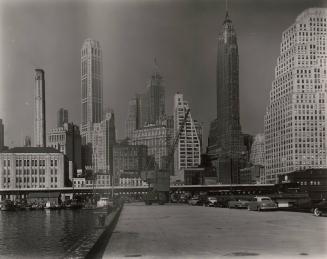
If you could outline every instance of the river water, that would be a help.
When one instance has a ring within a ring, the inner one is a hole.
[[[61,258],[67,256],[67,252],[80,244],[81,240],[84,239],[94,231],[97,223],[95,214],[90,210],[41,210],[37,211],[0,211],[0,258],[45,258]]]

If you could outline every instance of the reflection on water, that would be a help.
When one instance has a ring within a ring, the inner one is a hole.
[[[0,211],[0,257],[51,257],[55,258],[64,256],[69,248],[76,246],[80,240],[84,238],[93,231],[96,223],[96,218],[92,211],[86,210],[42,210],[40,211]]]

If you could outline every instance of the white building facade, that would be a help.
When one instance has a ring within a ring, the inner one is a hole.
[[[103,96],[102,73],[102,51],[99,42],[91,39],[86,39],[82,47],[81,52],[81,109],[82,113],[81,124],[81,129],[82,143],[84,144],[91,143],[92,139],[92,132],[93,124],[101,122],[103,118]]]
[[[0,189],[31,188],[61,188],[67,186],[69,173],[68,170],[68,162],[64,155],[54,148],[46,147],[47,148],[39,147],[16,147],[8,150],[4,152],[0,153]]]
[[[153,156],[158,168],[164,168],[164,163],[163,158],[168,155],[168,147],[170,135],[169,134],[169,129],[164,125],[149,125],[134,131],[133,133],[132,142],[131,140],[132,145],[143,145],[147,146],[148,155]]]
[[[265,120],[265,183],[277,183],[278,175],[309,168],[327,168],[326,153],[326,73],[327,67],[326,60],[327,34],[326,30],[327,8],[310,8],[301,13],[296,19],[295,23],[283,32],[280,52],[275,70],[275,76],[270,93],[270,101],[266,111]]]
[[[257,134],[254,138],[254,140],[252,146],[251,145],[250,160],[251,164],[256,165],[260,165],[264,166],[265,164],[265,141],[264,134]]]
[[[190,112],[189,112],[183,129],[180,133],[179,139],[175,150],[174,157],[174,169],[175,175],[182,170],[187,168],[191,168],[198,167],[201,162],[201,145],[199,137],[197,133],[196,126]],[[184,118],[189,107],[188,103],[184,99],[182,94],[175,94],[174,99],[174,137],[175,139],[180,128],[184,121]]]
[[[139,177],[120,177],[119,180],[120,181],[119,185],[125,187],[134,187],[141,186],[145,187],[149,185]]]

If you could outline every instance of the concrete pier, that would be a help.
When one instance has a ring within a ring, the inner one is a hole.
[[[309,213],[305,213],[278,211],[259,212],[224,208],[212,208],[183,205],[158,205],[146,206],[142,203],[125,204],[118,223],[104,252],[103,258],[122,258],[131,257],[154,258],[218,258],[246,256],[248,258],[327,258],[327,217],[315,217]]]

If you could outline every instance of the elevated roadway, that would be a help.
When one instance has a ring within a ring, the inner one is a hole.
[[[113,189],[114,193],[125,194],[144,193],[148,191],[148,186],[136,186],[132,187],[126,186],[115,186],[113,187],[81,187],[75,188],[71,187],[55,188],[12,188],[0,189],[0,195],[5,194],[5,195],[14,194],[26,194],[34,192],[50,192],[73,193],[93,193],[91,192],[100,193],[111,193]],[[170,185],[170,191],[184,192],[182,191],[198,192],[205,191],[226,193],[230,192],[243,194],[242,193],[256,194],[263,193],[272,193],[274,189],[274,185],[270,184],[260,184],[254,185],[246,184],[242,184],[238,185],[235,184],[231,185]]]

